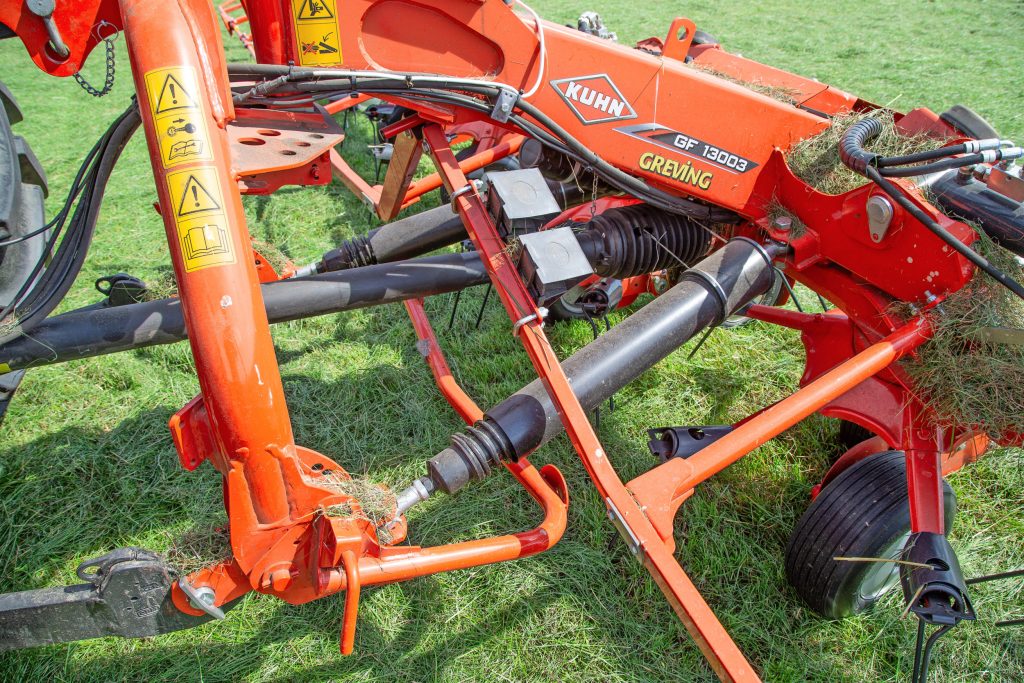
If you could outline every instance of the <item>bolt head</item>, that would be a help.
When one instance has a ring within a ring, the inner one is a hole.
[[[195,599],[207,606],[212,606],[215,604],[216,594],[212,588],[207,586],[202,586],[194,588]],[[190,604],[197,609],[203,609],[202,605],[196,604],[196,601],[191,598],[189,600]]]

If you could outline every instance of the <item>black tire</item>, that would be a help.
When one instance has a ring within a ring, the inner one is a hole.
[[[719,43],[718,39],[711,34],[699,29],[695,30],[692,42],[693,45],[718,45]]]
[[[838,434],[839,442],[844,452],[850,449],[864,441],[875,436],[874,433],[856,423],[841,419]]]
[[[980,115],[969,108],[962,105],[956,105],[940,115],[940,119],[965,134],[977,140],[999,138],[997,131]]]
[[[886,451],[859,461],[844,471],[818,495],[796,525],[785,550],[785,568],[788,581],[808,606],[826,619],[839,619],[865,612],[899,582],[898,565],[890,563],[835,561],[833,557],[896,557],[902,551],[910,526],[904,454],[900,451]],[[956,509],[955,494],[944,479],[946,532],[952,525]]]
[[[47,194],[46,174],[25,139],[13,133],[11,126],[21,121],[23,117],[17,102],[6,86],[0,83],[0,242],[23,239],[0,248],[0,308],[7,306],[30,277],[37,263],[45,257],[49,231],[36,235],[45,222],[44,199]],[[24,374],[23,370],[0,375],[0,423],[3,418]]]

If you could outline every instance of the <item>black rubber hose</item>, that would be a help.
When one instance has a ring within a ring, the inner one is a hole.
[[[10,327],[6,334],[0,335],[0,343],[8,341],[33,330],[61,301],[73,283],[84,261],[91,240],[106,184],[114,165],[128,141],[141,122],[135,102],[113,122],[87,158],[95,162],[84,176],[84,192],[73,212],[68,229],[49,263],[42,260],[33,270],[22,289],[2,314],[6,317],[12,310],[17,317],[17,324]],[[60,231],[59,227],[51,238],[50,247],[51,251]],[[65,206],[62,214],[66,219],[66,212],[69,207]],[[83,175],[80,169],[76,184]]]
[[[503,88],[483,82],[478,84],[457,80],[448,85],[433,78],[419,78],[414,74],[406,74],[403,82],[392,78],[344,76],[332,79],[326,75],[330,70],[310,72],[277,65],[261,65],[263,69],[254,69],[249,66],[230,64],[229,73],[237,75],[288,75],[286,82],[293,84],[296,91],[336,92],[379,92],[401,96],[415,95],[415,88],[470,92],[491,96],[498,94]],[[734,213],[675,196],[654,188],[641,179],[624,172],[605,161],[576,139],[555,121],[525,100],[519,99],[515,105],[544,127],[582,161],[589,165],[603,178],[612,184],[654,205],[674,213],[679,213],[708,221],[735,222],[737,217]],[[454,101],[458,98],[460,105],[479,110],[488,108],[485,103],[440,92]],[[509,118],[519,125],[523,124],[522,117],[514,116]],[[308,78],[317,78],[315,82],[299,82]]]
[[[865,150],[864,147],[868,141],[874,138],[882,132],[883,126],[879,120],[872,118],[867,118],[852,125],[843,136],[840,145],[840,158],[844,164],[859,174],[864,175],[866,168],[874,165],[878,155]]]
[[[983,257],[946,230],[912,202],[895,186],[884,177],[874,165],[877,155],[868,152],[863,149],[865,143],[878,135],[883,129],[881,122],[875,119],[866,119],[851,126],[841,141],[840,156],[845,165],[874,182],[899,205],[944,242],[1017,296],[1024,299],[1024,286],[1004,273]]]
[[[775,278],[770,255],[759,245],[745,238],[737,238],[696,264],[677,285],[562,362],[562,366],[583,408],[591,410],[710,325],[714,324],[768,290]],[[471,480],[482,478],[502,458],[514,459],[525,456],[561,432],[563,423],[539,378],[487,412],[483,420],[453,438],[452,445],[432,458],[427,465],[430,484],[425,484],[452,494]]]
[[[260,286],[269,321],[275,323],[378,305],[455,291],[489,282],[489,277],[476,253],[458,253],[348,270],[303,278],[294,278]],[[171,298],[156,301],[105,308],[73,311],[50,318],[36,326],[31,336],[22,336],[0,347],[0,367],[8,371],[181,341],[188,338],[179,299]]]
[[[891,167],[878,169],[880,174],[887,177],[911,177],[950,170],[984,162],[984,155],[976,153],[965,156],[947,159],[927,164],[907,167]],[[879,159],[877,165],[881,166],[883,159]],[[999,157],[998,149],[995,156]]]
[[[940,148],[918,152],[906,155],[887,157],[881,157],[876,160],[876,166],[880,168],[900,166],[928,161],[953,156],[959,154],[963,154],[967,152],[967,145],[963,144],[959,144]]]
[[[869,166],[866,170],[866,176],[874,182],[895,201],[938,237],[972,263],[1019,297],[1024,299],[1024,286],[1004,273],[982,256],[966,245],[946,230],[912,202],[898,189],[878,173],[877,169]]]

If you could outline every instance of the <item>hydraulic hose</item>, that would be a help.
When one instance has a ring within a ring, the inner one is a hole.
[[[1003,272],[983,257],[946,230],[909,199],[905,194],[883,176],[881,172],[876,166],[879,159],[879,155],[866,151],[864,145],[883,131],[882,123],[876,119],[865,119],[851,126],[842,139],[840,146],[840,157],[845,165],[874,182],[899,205],[944,242],[1013,293],[1024,300],[1024,286]],[[918,174],[926,167],[916,167]]]

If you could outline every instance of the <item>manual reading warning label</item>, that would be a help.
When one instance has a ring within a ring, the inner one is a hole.
[[[293,13],[297,42],[299,49],[299,63],[304,66],[338,65],[342,63],[342,58],[336,0],[292,0]]]
[[[148,72],[145,76],[147,95],[154,118],[160,149],[162,166],[169,168],[188,162],[208,160],[212,158],[195,70],[191,67],[171,67]]]
[[[168,174],[167,178],[170,200],[186,271],[193,271],[212,266],[234,263],[235,258],[224,208],[224,202],[215,167],[202,167]]]

